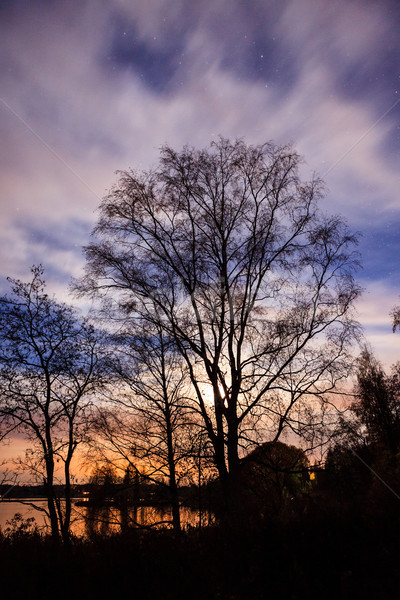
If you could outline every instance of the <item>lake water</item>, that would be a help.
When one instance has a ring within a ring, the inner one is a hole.
[[[73,509],[71,530],[74,535],[81,536],[91,535],[95,533],[106,534],[122,531],[128,527],[150,528],[172,527],[172,512],[169,507],[139,506],[135,507],[131,506],[124,510],[111,506],[102,507],[84,506],[78,506],[74,504]],[[4,531],[8,526],[7,521],[11,521],[17,512],[25,519],[33,517],[38,527],[45,531],[48,526],[48,521],[44,512],[39,509],[46,509],[47,504],[45,499],[24,499],[24,504],[13,501],[6,501],[0,502],[0,528]],[[212,522],[212,515],[203,512],[200,516],[198,511],[185,507],[181,507],[181,522],[183,528],[192,527],[198,527],[201,519],[201,525],[206,525]],[[27,506],[28,502],[34,503],[37,507]]]

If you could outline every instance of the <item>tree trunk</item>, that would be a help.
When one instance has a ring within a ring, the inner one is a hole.
[[[180,513],[179,498],[178,489],[176,481],[175,459],[173,449],[172,437],[169,426],[167,427],[168,437],[168,456],[169,478],[169,489],[171,497],[171,501],[173,521],[173,527],[175,532],[179,533],[181,530]]]
[[[46,491],[48,508],[50,520],[51,534],[52,540],[57,543],[60,537],[60,533],[56,507],[56,501],[54,487],[54,465],[52,460],[47,456],[46,463],[46,479],[44,480],[44,484]]]
[[[170,489],[172,497],[172,505],[173,527],[175,532],[180,534],[181,530],[180,509],[178,492],[176,484],[170,485]]]
[[[70,533],[71,511],[72,506],[71,497],[70,465],[70,459],[67,458],[65,465],[65,504],[64,511],[63,520],[61,524],[61,533],[64,544],[68,544],[70,540]]]
[[[230,520],[239,518],[241,497],[240,490],[240,463],[238,453],[238,426],[236,416],[232,416],[228,421],[227,448],[227,454],[229,474],[227,485],[227,492],[228,496],[227,501],[227,508],[228,516]]]

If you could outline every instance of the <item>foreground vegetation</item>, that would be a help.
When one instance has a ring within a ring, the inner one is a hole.
[[[258,527],[215,527],[184,532],[178,535],[171,531],[146,532],[133,530],[123,535],[93,538],[89,540],[73,539],[68,547],[61,545],[55,547],[50,539],[31,534],[21,534],[2,539],[0,546],[0,564],[2,593],[11,592],[13,598],[117,598],[128,592],[131,598],[152,599],[177,599],[181,598],[254,600],[266,598],[396,598],[400,591],[398,564],[400,557],[400,522],[395,510],[391,515],[372,517],[355,509],[328,513],[321,507],[311,513],[282,521],[272,520],[260,523]]]
[[[395,598],[400,593],[399,561],[400,365],[389,376],[366,349],[356,363],[352,351],[361,334],[352,309],[361,291],[353,276],[358,267],[357,239],[340,217],[325,217],[317,208],[324,187],[318,177],[304,183],[299,176],[300,157],[291,149],[270,143],[255,147],[222,139],[205,150],[163,148],[158,167],[148,173],[124,172],[101,205],[99,220],[86,250],[86,275],[74,284],[74,291],[97,306],[88,319],[46,294],[43,267],[33,267],[31,283],[11,279],[12,295],[0,298],[0,439],[20,434],[32,444],[19,466],[43,487],[50,535],[42,537],[32,521],[15,518],[0,536],[1,591],[15,598],[117,598],[128,593],[133,598],[165,599],[360,598]],[[75,538],[72,526],[77,447],[94,468],[86,498],[94,516],[103,507],[120,514],[121,532],[87,527],[86,538]],[[150,528],[128,513],[131,507],[163,504],[171,509],[170,529]],[[184,506],[213,514],[213,526],[187,528],[180,517]],[[356,373],[357,387],[337,404],[341,384]],[[317,448],[331,448],[324,466],[313,464]],[[394,330],[400,325],[399,308],[393,311]],[[301,449],[282,442],[290,439],[301,445]]]

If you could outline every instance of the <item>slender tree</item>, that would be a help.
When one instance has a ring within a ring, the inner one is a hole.
[[[71,463],[77,447],[85,436],[87,412],[91,396],[101,384],[99,349],[99,336],[90,325],[79,321],[73,309],[67,305],[58,303],[46,294],[42,266],[32,268],[33,279],[29,284],[11,278],[13,296],[0,298],[0,418],[4,437],[16,431],[36,444],[39,449],[35,456],[35,475],[41,474],[47,497],[47,510],[53,539],[57,540],[61,536],[64,541],[69,540],[71,517]],[[63,466],[63,482],[65,490],[65,502],[56,494],[57,463]]]
[[[356,329],[349,310],[360,291],[353,279],[353,270],[358,265],[354,247],[356,240],[340,217],[325,217],[318,213],[316,204],[323,191],[322,181],[315,177],[309,182],[301,182],[298,171],[301,158],[289,147],[278,147],[271,143],[252,147],[243,142],[221,139],[201,152],[187,146],[180,153],[164,146],[158,167],[148,173],[122,172],[116,185],[102,203],[99,222],[94,231],[92,243],[86,248],[87,271],[79,289],[122,307],[130,316],[161,328],[174,342],[186,363],[196,400],[214,451],[214,458],[225,493],[228,508],[232,509],[238,497],[240,445],[243,432],[250,434],[249,419],[268,429],[268,438],[276,441],[286,429],[303,435],[311,423],[311,399],[322,399],[349,370],[348,349]],[[149,305],[156,305],[157,311],[149,310]]]
[[[180,479],[186,475],[192,458],[190,433],[195,425],[193,404],[187,396],[188,379],[186,367],[172,340],[166,336],[162,329],[153,325],[145,331],[136,326],[133,330],[126,322],[113,337],[114,343],[113,371],[116,377],[111,396],[111,404],[100,409],[93,424],[97,434],[97,450],[102,449],[104,455],[126,467],[126,463],[142,477],[166,487],[171,504],[174,531],[181,530],[178,485]]]

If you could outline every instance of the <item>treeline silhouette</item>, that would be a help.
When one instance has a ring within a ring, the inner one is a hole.
[[[55,587],[59,596],[100,597],[121,595],[126,587],[143,598],[265,598],[275,593],[279,597],[395,597],[398,591],[398,483],[400,430],[399,365],[388,376],[366,347],[356,360],[353,348],[361,333],[352,308],[361,291],[353,276],[358,266],[357,239],[340,217],[323,216],[316,205],[325,188],[317,176],[306,182],[299,179],[300,156],[289,146],[265,145],[253,146],[221,138],[206,150],[163,148],[158,166],[147,173],[124,171],[101,205],[98,223],[86,249],[86,275],[71,285],[75,294],[92,301],[94,307],[84,319],[77,310],[46,295],[43,266],[33,266],[31,282],[10,279],[13,293],[0,299],[0,422],[3,439],[18,433],[30,441],[30,449],[18,464],[40,487],[47,501],[48,536],[40,534],[34,523],[17,516],[1,534],[0,552],[4,586],[11,586],[15,598],[28,590],[31,597],[47,597]],[[91,472],[83,505],[115,505],[121,512],[121,529],[101,536],[95,528],[83,539],[71,535],[76,487],[74,472],[79,450]],[[145,527],[129,515],[129,506],[166,504],[171,509],[170,529]],[[196,526],[182,527],[182,506],[199,511]],[[399,324],[399,309],[393,309],[394,331]],[[356,387],[349,391],[349,377],[356,374]],[[214,518],[201,520],[206,512]]]

